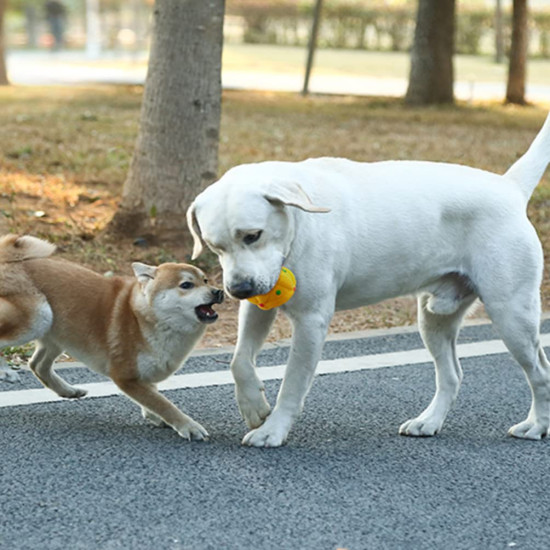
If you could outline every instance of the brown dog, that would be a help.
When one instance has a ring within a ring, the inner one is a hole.
[[[56,249],[54,245],[34,237],[9,235],[0,238],[0,346],[17,345],[36,340],[36,349],[30,361],[30,368],[42,383],[62,397],[75,398],[84,396],[86,392],[67,383],[52,369],[53,363],[62,351],[66,351],[95,371],[110,377],[122,391],[141,406],[144,417],[158,425],[168,424],[184,438],[201,440],[208,436],[207,431],[158,392],[156,385],[176,371],[201,337],[207,325],[218,318],[211,305],[223,302],[223,291],[208,285],[204,274],[198,268],[185,264],[168,263],[155,267],[135,262],[132,266],[136,277],[106,277],[70,262],[50,257]]]

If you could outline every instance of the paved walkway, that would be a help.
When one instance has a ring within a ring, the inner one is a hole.
[[[0,548],[14,550],[98,550],[260,549],[335,550],[339,548],[397,550],[499,549],[548,550],[550,494],[543,479],[548,469],[549,441],[527,442],[506,437],[507,427],[526,416],[531,396],[523,374],[487,323],[463,328],[458,348],[465,374],[461,392],[440,435],[433,438],[408,438],[397,435],[398,424],[423,410],[433,396],[434,368],[417,332],[395,330],[325,343],[321,365],[301,416],[289,436],[288,445],[278,449],[251,449],[239,445],[246,428],[238,413],[229,371],[230,352],[189,357],[182,373],[171,378],[167,397],[206,427],[211,435],[210,442],[185,442],[172,431],[148,426],[130,399],[114,395],[56,402],[12,398],[49,394],[27,369],[21,371],[21,384],[0,384],[0,422],[2,432]],[[280,384],[280,366],[288,357],[288,346],[273,347],[258,354],[258,363],[269,402],[274,403]],[[62,375],[69,383],[97,389],[106,379],[83,369],[64,366]],[[550,343],[550,320],[542,323],[542,343]]]
[[[50,85],[104,83],[127,84],[143,84],[146,74],[146,57],[140,53],[135,56],[106,55],[100,60],[88,60],[82,52],[12,52],[7,55],[9,77],[14,84],[27,85]],[[396,79],[317,74],[314,69],[310,82],[310,92],[322,94],[340,94],[401,97],[405,94],[407,83],[405,77]],[[303,84],[303,74],[280,73],[256,71],[233,71],[223,70],[222,75],[222,84],[225,89],[241,89],[297,92],[301,91]],[[469,101],[492,100],[502,100],[505,95],[505,82],[480,82],[456,81],[455,86],[455,95],[457,99]],[[538,85],[527,85],[527,97],[530,102],[550,102],[550,86]]]

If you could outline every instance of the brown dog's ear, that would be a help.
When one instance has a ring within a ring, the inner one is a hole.
[[[201,253],[203,249],[200,228],[196,219],[195,210],[195,203],[192,203],[188,209],[186,214],[187,222],[190,232],[193,238],[193,243],[194,243],[192,255],[192,260],[195,260]]]
[[[269,187],[267,191],[264,195],[268,201],[282,204],[299,208],[307,212],[316,213],[325,213],[330,212],[329,208],[317,206],[312,202],[310,198],[298,183],[294,182],[273,182]]]
[[[143,286],[155,278],[157,267],[151,266],[138,262],[132,263],[132,268],[137,279],[139,283]]]

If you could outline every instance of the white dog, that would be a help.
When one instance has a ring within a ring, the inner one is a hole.
[[[239,300],[268,292],[276,282],[283,263],[296,274],[297,292],[282,308],[294,327],[289,361],[274,410],[270,413],[263,386],[255,372],[255,359],[276,314],[276,310],[263,311],[245,300],[241,303],[238,342],[232,364],[238,406],[251,431],[242,440],[246,445],[274,447],[282,445],[302,408],[313,378],[333,311],[352,308],[411,293],[418,295],[420,333],[436,364],[436,393],[428,408],[399,428],[402,435],[431,436],[439,432],[460,387],[462,372],[454,347],[462,320],[476,298],[480,298],[506,346],[523,368],[532,392],[532,403],[527,419],[509,429],[510,436],[537,440],[546,435],[550,424],[550,365],[539,342],[540,296],[543,257],[540,242],[526,215],[526,205],[550,159],[550,115],[529,150],[503,176],[464,166],[429,162],[401,161],[362,163],[330,157],[297,162],[266,162],[235,167],[198,196],[188,210],[188,223],[195,240],[194,257],[200,254],[203,242],[219,256],[227,292]]]

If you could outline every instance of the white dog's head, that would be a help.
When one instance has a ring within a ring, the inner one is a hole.
[[[298,183],[275,179],[260,181],[253,165],[244,165],[231,170],[217,182],[198,195],[187,211],[187,221],[194,240],[193,260],[202,252],[204,242],[218,257],[223,270],[225,290],[235,298],[244,299],[269,292],[277,282],[281,268],[289,252],[294,236],[294,219],[289,209],[297,208],[307,212],[329,212],[327,208],[316,207]],[[262,171],[264,180],[266,172]]]

